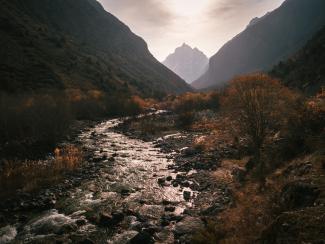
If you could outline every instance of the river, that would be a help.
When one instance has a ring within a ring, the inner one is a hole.
[[[21,241],[27,243],[50,243],[58,241],[65,243],[74,242],[87,243],[126,243],[135,237],[151,243],[154,239],[156,243],[175,243],[175,227],[182,218],[184,210],[190,208],[196,193],[189,188],[173,185],[170,180],[179,176],[172,170],[168,170],[168,166],[174,163],[172,154],[163,153],[153,142],[146,142],[126,136],[113,130],[122,120],[117,119],[102,122],[91,128],[85,130],[78,136],[79,143],[88,150],[93,152],[93,158],[88,163],[101,163],[102,166],[94,179],[85,181],[78,187],[70,190],[68,196],[58,202],[56,209],[40,213],[22,226],[8,226],[0,230],[0,242]],[[180,225],[181,232],[184,226]]]

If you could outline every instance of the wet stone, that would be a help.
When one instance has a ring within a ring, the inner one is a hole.
[[[176,208],[173,206],[167,206],[166,208],[165,206],[165,211],[168,212],[174,212]]]
[[[165,182],[165,178],[159,178],[158,180],[158,184],[163,185]]]
[[[200,229],[204,228],[204,224],[202,220],[200,218],[188,216],[176,224],[175,229],[175,233],[178,235],[190,234],[200,230]]]
[[[172,183],[173,187],[178,187],[179,185],[179,183],[175,181],[175,182]]]
[[[101,226],[105,226],[110,227],[114,226],[120,223],[124,218],[124,214],[120,212],[115,213],[111,214],[106,213],[102,213],[100,214],[99,223]]]
[[[129,244],[154,244],[155,241],[154,240],[152,236],[148,233],[144,231],[137,234],[137,235],[132,238],[129,242]]]
[[[183,194],[183,196],[186,201],[190,200],[191,196],[191,192],[187,191],[184,191]]]
[[[180,184],[184,187],[189,187],[190,185],[191,184],[187,181],[185,181]]]

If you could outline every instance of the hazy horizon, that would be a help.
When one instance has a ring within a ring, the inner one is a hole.
[[[203,0],[199,1],[195,0],[168,0],[164,1],[152,0],[139,0],[135,5],[133,0],[99,0],[107,11],[113,14],[130,27],[133,32],[143,38],[147,43],[152,54],[161,62],[179,46],[186,43],[192,47],[196,47],[202,51],[209,57],[215,54],[221,46],[243,30],[254,17],[260,17],[280,6],[285,0]]]

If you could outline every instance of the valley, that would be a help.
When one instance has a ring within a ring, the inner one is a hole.
[[[164,1],[76,0],[11,0],[2,2],[0,26],[0,244],[42,243],[111,244],[284,244],[325,243],[325,67],[325,29],[324,0],[267,0],[257,3],[253,1],[173,0]]]

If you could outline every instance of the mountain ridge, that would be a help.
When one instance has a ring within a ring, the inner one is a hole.
[[[207,67],[208,63],[208,59],[206,55],[196,47],[193,48],[185,43],[181,46],[176,48],[174,52],[167,57],[162,63],[167,67],[173,71],[186,81],[190,83],[198,78],[203,74]]]
[[[237,35],[223,46],[215,55],[210,58],[208,71],[197,80],[192,83],[195,88],[200,89],[212,86],[222,86],[229,80],[238,75],[260,71],[266,71],[272,68],[278,62],[287,58],[299,50],[325,23],[325,15],[322,13],[325,8],[325,2],[321,0],[313,0],[312,2],[307,0],[299,0],[291,1],[287,0],[277,9],[254,21],[243,31]]]
[[[26,1],[20,0],[15,0],[8,2],[4,2],[1,11],[0,28],[2,47],[0,51],[1,57],[7,57],[0,61],[0,71],[1,77],[0,90],[16,92],[44,88],[50,89],[54,88],[65,89],[70,88],[87,89],[98,89],[110,93],[128,93],[146,96],[154,96],[158,93],[176,93],[190,91],[189,86],[179,77],[157,61],[149,51],[147,45],[142,38],[131,32],[130,28],[104,9],[97,0],[63,0],[45,1],[33,0]]]

